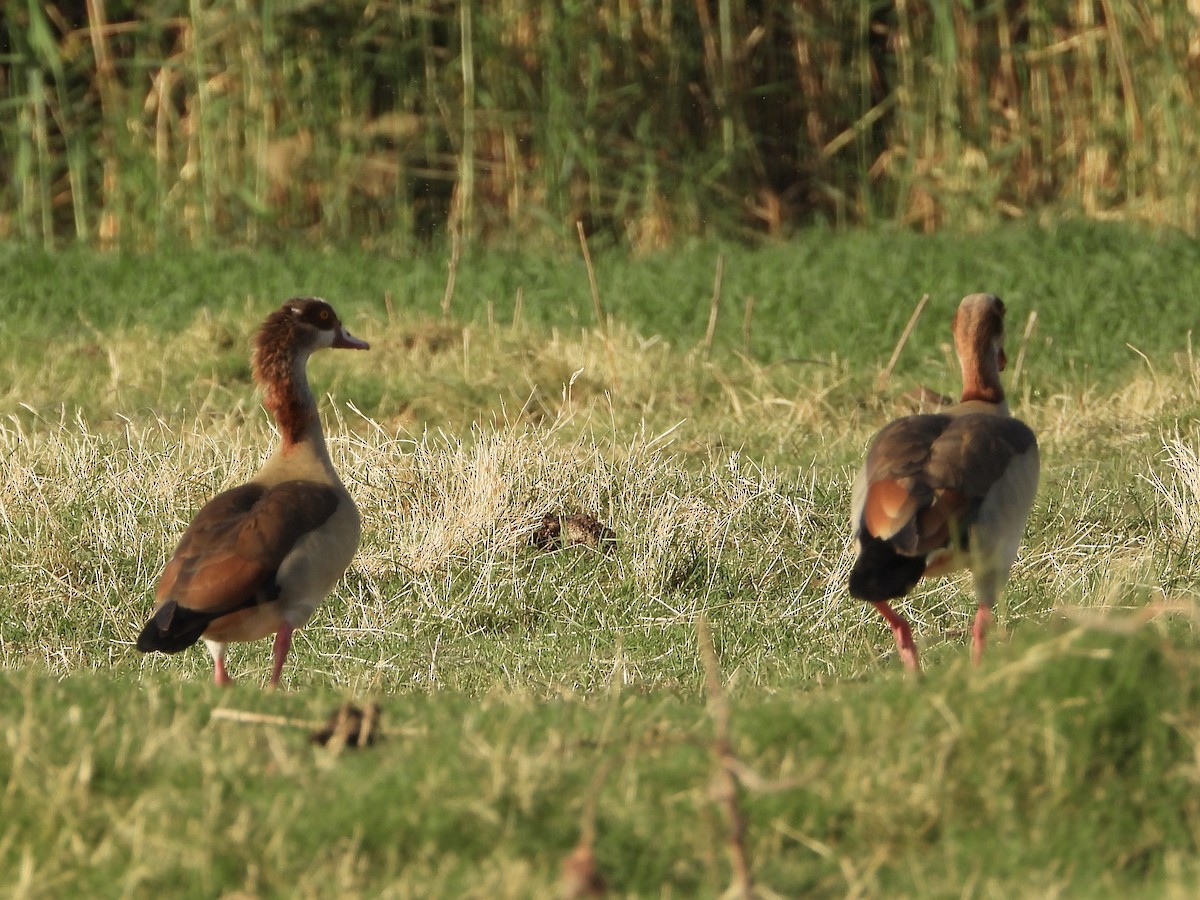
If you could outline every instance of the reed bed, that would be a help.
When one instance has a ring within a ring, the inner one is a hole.
[[[399,249],[431,238],[512,242],[515,235],[572,243],[579,222],[593,238],[650,250],[693,234],[778,235],[808,224],[898,223],[921,230],[981,227],[1003,219],[1070,215],[1140,220],[1195,231],[1200,191],[1190,172],[1200,144],[1200,21],[1193,5],[1165,0],[994,0],[985,3],[716,0],[566,4],[513,0],[246,3],[242,0],[165,4],[63,1],[7,7],[0,27],[0,234],[52,245],[69,240],[136,250],[181,242],[357,242]]]

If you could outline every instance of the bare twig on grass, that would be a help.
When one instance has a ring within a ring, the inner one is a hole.
[[[929,299],[928,293],[922,295],[908,321],[899,339],[887,364],[879,376],[877,383],[877,389],[882,390],[887,384],[900,355],[916,323]]]
[[[597,868],[593,850],[596,837],[596,804],[600,791],[612,768],[614,757],[608,756],[599,764],[590,783],[581,815],[580,838],[576,846],[561,862],[561,893],[565,900],[603,896],[607,889],[606,880]]]
[[[210,718],[246,724],[309,730],[311,740],[338,752],[346,746],[360,747],[369,745],[383,735],[379,726],[380,710],[377,704],[369,703],[361,708],[351,703],[346,703],[333,711],[326,721],[305,719],[226,708],[213,709]]]
[[[1037,310],[1032,310],[1028,316],[1012,372],[1012,389],[1014,394],[1020,382],[1026,350],[1037,321]]]
[[[620,386],[615,356],[609,333],[609,323],[603,308],[585,231],[582,221],[577,220],[576,225],[588,278],[596,321],[604,343],[609,362],[613,388],[614,392],[619,392]]]
[[[212,710],[210,718],[235,722],[241,724],[250,724],[301,729],[310,729],[317,728],[324,724],[321,720],[304,719],[292,717],[260,713],[236,709],[220,707]]]
[[[712,749],[716,764],[712,789],[712,797],[722,809],[728,825],[728,847],[732,870],[732,882],[725,895],[743,900],[754,898],[754,885],[745,841],[747,826],[739,801],[737,773],[744,768],[734,753],[730,735],[730,716],[728,703],[723,691],[720,670],[707,621],[702,615],[696,623],[698,648],[705,668],[709,710],[714,726]]]
[[[715,271],[713,289],[710,301],[710,312],[704,342],[704,354],[706,359],[710,356],[719,313],[724,262],[723,254],[718,254]]]
[[[750,353],[752,321],[755,299],[753,295],[747,295],[745,299],[742,327],[742,352],[744,356],[749,357]]]
[[[457,221],[457,217],[452,217],[456,220],[451,224],[450,232],[451,236],[451,256],[448,266],[448,272],[447,281],[441,305],[442,316],[444,320],[449,318],[456,282],[456,277],[461,251],[461,224]]]

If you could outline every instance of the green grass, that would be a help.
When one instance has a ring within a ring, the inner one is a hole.
[[[31,669],[4,673],[7,765],[5,873],[17,896],[214,896],[236,889],[257,896],[554,896],[559,864],[594,815],[597,865],[621,896],[715,896],[727,881],[724,826],[710,795],[712,727],[692,690],[646,692],[614,682],[595,691],[538,698],[525,689],[496,689],[484,695],[414,689],[383,697],[385,738],[373,748],[339,755],[309,745],[304,731],[226,721],[211,714],[221,708],[319,719],[342,695],[326,686],[274,696],[248,684],[227,691],[167,674],[76,673],[59,680]],[[1196,882],[1196,645],[1155,632],[1118,636],[1052,628],[1033,639],[1002,647],[984,672],[970,672],[962,660],[935,669],[918,690],[893,672],[807,691],[800,685],[734,689],[733,746],[748,775],[740,807],[749,825],[747,848],[758,883],[782,896],[1002,894],[1096,896],[1184,895]]]
[[[600,253],[595,268],[610,327],[597,330],[580,260],[492,253],[463,258],[451,318],[440,321],[445,259],[181,252],[150,258],[6,250],[0,373],[0,793],[0,881],[16,896],[555,896],[560,861],[593,827],[595,860],[618,896],[717,896],[732,882],[726,809],[711,794],[717,746],[696,622],[709,622],[728,704],[750,869],[764,896],[1191,896],[1197,885],[1197,525],[1200,521],[1200,380],[1191,345],[1197,279],[1193,244],[1176,236],[1081,224],[1050,232],[1010,229],[973,237],[808,233],[795,242],[755,249],[698,245],[642,260]],[[266,311],[296,292],[329,297],[371,353],[318,355],[309,372],[322,402],[335,461],[364,515],[363,545],[344,581],[297,639],[280,694],[264,694],[267,642],[231,648],[232,691],[214,689],[206,653],[143,657],[132,649],[160,569],[191,514],[215,491],[250,477],[273,439],[248,376],[248,340]],[[959,577],[923,585],[906,604],[929,672],[919,685],[903,679],[884,623],[847,597],[849,484],[870,434],[913,404],[902,395],[917,384],[954,393],[947,324],[959,295],[979,288],[1000,292],[1009,307],[1010,380],[1029,312],[1039,313],[1011,402],[1041,439],[1043,482],[983,668],[968,666],[969,582]],[[303,729],[214,718],[217,708],[318,720],[346,698],[380,703],[386,740],[341,756],[309,745]],[[592,510],[618,535],[614,552],[535,553],[528,538],[545,510]],[[886,386],[875,383],[919,295],[932,297]],[[725,255],[721,312],[711,354],[704,340],[716,255]],[[742,309],[755,296],[749,353],[743,352]]]
[[[745,302],[753,297],[749,356],[765,365],[842,359],[861,365],[883,363],[920,295],[929,293],[934,306],[918,325],[910,352],[901,358],[898,373],[927,373],[947,339],[946,310],[970,290],[992,290],[1010,303],[1010,339],[1018,340],[1030,310],[1039,314],[1027,371],[1046,378],[1085,380],[1124,375],[1142,363],[1127,343],[1154,357],[1184,348],[1184,334],[1194,326],[1187,273],[1200,263],[1200,247],[1184,235],[1078,222],[1047,230],[1015,226],[970,236],[921,236],[903,232],[806,232],[793,241],[753,249],[698,243],[635,260],[617,251],[598,255],[595,266],[604,308],[616,322],[643,336],[660,336],[682,350],[699,345],[704,339],[718,255],[724,257],[720,310],[714,344],[720,358],[742,349]],[[207,315],[245,329],[266,302],[302,293],[329,295],[357,328],[388,321],[383,296],[390,293],[397,322],[437,318],[446,280],[446,258],[435,255],[398,258],[352,251],[344,253],[189,252],[153,257],[101,255],[77,248],[47,255],[11,246],[0,252],[8,280],[3,332],[11,341],[38,341],[51,330],[57,341],[95,342],[93,329],[136,329],[173,336]],[[459,267],[452,312],[455,326],[486,327],[489,308],[497,330],[509,331],[520,295],[520,326],[563,331],[592,328],[595,323],[583,262],[575,256],[493,251],[465,256]],[[222,350],[240,361],[246,340],[234,332],[220,334]],[[82,395],[71,403],[87,409],[96,398]],[[25,372],[15,372],[14,383],[28,380]]]

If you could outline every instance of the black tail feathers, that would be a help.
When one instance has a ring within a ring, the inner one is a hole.
[[[849,577],[849,593],[856,599],[871,602],[885,601],[903,596],[915,585],[925,570],[925,557],[906,556],[897,552],[889,542],[863,533],[860,537],[861,550]]]
[[[139,635],[136,645],[137,649],[142,652],[160,651],[166,653],[177,653],[195,644],[214,617],[210,614],[179,607],[174,601],[168,601],[156,611]]]

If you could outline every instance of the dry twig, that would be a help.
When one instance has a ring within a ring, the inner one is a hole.
[[[713,720],[714,732],[712,748],[716,764],[712,792],[713,797],[724,813],[728,827],[728,845],[733,877],[727,896],[749,900],[755,895],[748,854],[745,844],[747,825],[739,803],[737,772],[743,768],[733,751],[730,733],[730,716],[728,704],[723,691],[720,670],[707,621],[702,615],[697,622],[697,642],[705,669],[709,711]]]
[[[1020,382],[1026,350],[1037,321],[1037,310],[1032,310],[1029,314],[1013,368],[1011,380],[1012,389],[1015,393]]]
[[[610,338],[608,319],[604,312],[584,227],[582,221],[577,221],[576,225],[588,278],[596,321],[606,348],[614,392],[619,392],[620,386],[614,351]]]
[[[719,254],[717,258],[714,280],[713,290],[710,300],[710,312],[704,342],[704,354],[706,359],[710,356],[719,314],[724,262],[723,254]]]
[[[361,708],[351,703],[345,703],[331,713],[326,721],[296,718],[228,708],[217,708],[211,711],[211,718],[239,723],[310,730],[312,741],[337,751],[346,746],[357,747],[368,746],[382,735],[379,727],[380,709],[377,704],[369,703]]]
[[[903,349],[923,310],[929,299],[928,293],[922,295],[908,321],[885,368],[880,374],[877,384],[878,389],[882,390],[890,379],[893,370]]]

